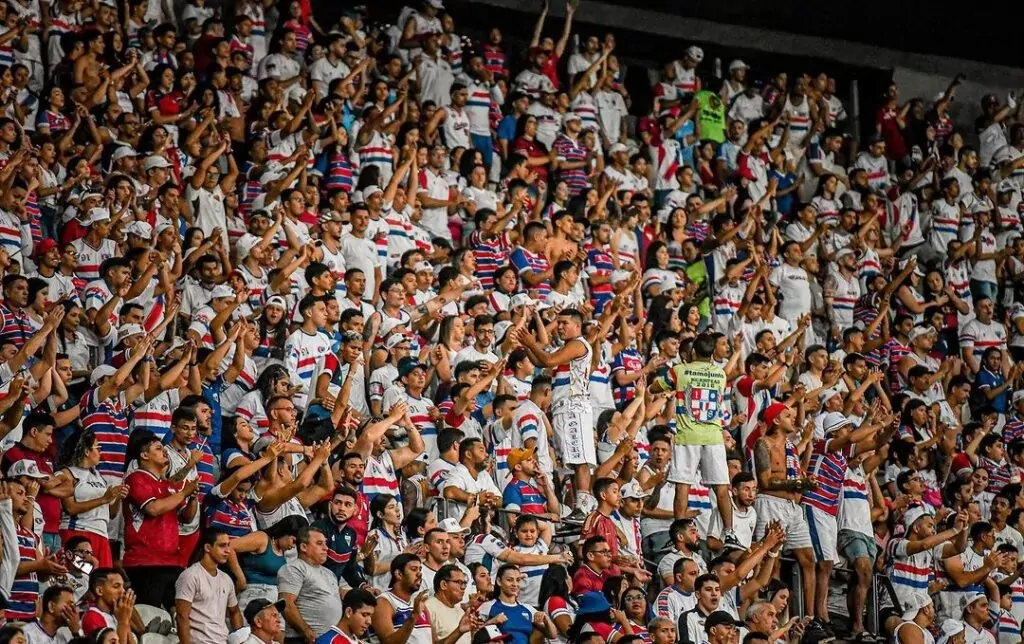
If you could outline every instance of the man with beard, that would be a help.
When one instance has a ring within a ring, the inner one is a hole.
[[[405,553],[397,555],[391,563],[391,588],[379,596],[385,601],[378,601],[373,617],[372,624],[374,631],[382,644],[431,644],[433,640],[431,623],[428,614],[424,609],[429,593],[420,591],[422,584],[421,562],[415,555]]]
[[[861,297],[861,288],[858,275],[857,258],[856,253],[851,249],[845,248],[836,252],[834,259],[839,269],[831,273],[825,282],[824,300],[831,317],[833,337],[837,339],[843,329],[852,328],[854,321],[853,313],[856,302]]]
[[[361,490],[365,468],[363,457],[358,453],[353,451],[343,455],[335,467],[335,477],[341,481],[342,486],[356,491],[356,504],[355,508],[347,520],[347,526],[356,532],[357,544],[363,545],[367,537],[370,518],[369,499]]]
[[[707,572],[706,564],[700,553],[700,536],[694,519],[685,518],[676,520],[670,525],[669,533],[675,549],[660,559],[657,571],[666,586],[671,585],[675,576],[674,569],[676,561],[683,559],[691,560],[696,564],[699,570],[699,575]]]
[[[67,275],[60,271],[62,260],[62,254],[56,241],[47,238],[35,245],[35,259],[37,263],[37,276],[47,282],[48,291],[48,302],[57,302],[64,299],[78,302],[80,298],[72,275]]]
[[[364,540],[361,546],[357,548],[359,541],[356,531],[348,522],[356,515],[359,494],[355,489],[348,487],[339,487],[333,493],[325,517],[315,522],[313,526],[320,529],[327,537],[328,555],[326,565],[342,582],[352,589],[364,588],[366,581],[361,571],[360,562],[366,562],[372,555],[376,542],[376,535]]]

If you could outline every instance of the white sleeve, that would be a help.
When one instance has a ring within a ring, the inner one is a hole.
[[[9,600],[20,559],[16,527],[13,512],[13,505],[10,499],[0,500],[0,538],[2,538],[3,549],[0,558],[0,593]]]

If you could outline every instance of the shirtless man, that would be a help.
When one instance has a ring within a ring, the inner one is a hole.
[[[814,552],[805,516],[800,506],[801,494],[815,486],[813,479],[805,475],[800,464],[800,455],[809,443],[810,435],[802,436],[799,448],[793,444],[790,437],[799,436],[802,423],[797,422],[798,412],[785,404],[773,403],[764,412],[766,431],[754,444],[754,465],[759,489],[755,505],[758,518],[754,538],[759,541],[764,535],[770,520],[777,520],[785,531],[786,549],[791,550],[801,569],[804,597],[814,597],[816,584]],[[814,606],[809,601],[806,609],[809,616],[814,618]],[[801,411],[799,421],[803,420]]]
[[[576,262],[582,261],[580,257],[580,239],[575,239],[575,223],[572,214],[566,210],[555,213],[552,217],[552,234],[548,239],[544,254],[548,259],[552,266],[559,261],[564,259]],[[585,261],[585,254],[581,257]]]

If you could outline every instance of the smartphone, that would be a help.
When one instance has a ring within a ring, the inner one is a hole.
[[[85,560],[80,555],[75,555],[72,561],[72,565],[86,576],[90,575],[94,568],[93,564]]]

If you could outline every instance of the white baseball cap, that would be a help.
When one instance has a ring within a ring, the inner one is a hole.
[[[450,534],[466,534],[470,532],[469,528],[460,525],[458,520],[452,517],[449,517],[438,523],[438,527]]]
[[[143,165],[144,170],[148,172],[149,170],[157,168],[168,168],[172,167],[170,162],[162,156],[155,155],[151,155],[144,160]]]
[[[247,232],[239,237],[236,243],[236,249],[239,262],[249,256],[252,250],[260,243],[261,239]]]
[[[90,384],[94,386],[97,384],[100,379],[114,375],[117,371],[112,365],[102,364],[93,369],[90,376]]]
[[[235,298],[235,293],[233,289],[225,284],[221,284],[214,287],[211,294],[211,299],[226,298]]]
[[[21,476],[26,476],[31,478],[42,479],[49,478],[49,475],[40,470],[38,464],[34,461],[27,459],[22,459],[13,463],[7,472],[7,476],[11,478]]]
[[[749,69],[749,65],[741,60],[737,59],[731,62],[728,68],[730,72],[741,69]]]
[[[149,223],[142,221],[132,221],[125,227],[124,231],[125,233],[134,235],[146,240],[151,240],[153,236],[153,228]]]
[[[142,326],[137,324],[125,324],[118,329],[117,336],[119,343],[130,337],[137,335],[144,335],[146,332]]]
[[[626,483],[620,487],[620,499],[641,499],[650,495],[650,492],[643,490],[642,486],[634,479]]]
[[[87,225],[92,225],[98,222],[111,219],[110,211],[107,208],[99,207],[88,210]]]

